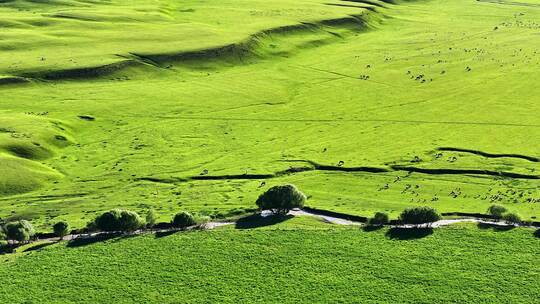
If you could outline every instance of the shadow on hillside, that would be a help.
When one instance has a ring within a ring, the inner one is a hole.
[[[48,243],[43,243],[27,248],[21,252],[27,252],[39,250],[43,248],[47,247],[56,243],[57,242],[46,242]]]
[[[75,239],[71,240],[67,243],[67,247],[79,247],[83,246],[92,245],[92,244],[102,242],[122,237],[122,235],[120,234],[113,233],[109,234],[102,234],[94,236],[86,237],[88,236],[81,236]]]
[[[540,229],[537,229],[533,234],[536,238],[540,238]]]
[[[390,229],[386,232],[385,236],[391,239],[400,240],[411,240],[420,239],[428,236],[433,234],[433,228],[401,228],[395,227]]]
[[[264,217],[258,214],[253,214],[241,218],[236,221],[235,228],[238,229],[252,229],[262,227],[269,226],[281,223],[294,217],[293,215],[273,215]]]
[[[361,229],[365,232],[371,232],[380,230],[385,227],[382,225],[365,225],[364,227],[363,225]]]
[[[180,230],[175,230],[161,231],[157,231],[155,234],[155,238],[160,238],[172,235],[177,233],[182,230],[178,229]]]
[[[0,255],[5,254],[13,253],[16,248],[16,246],[6,244],[2,244],[1,246],[0,244]]]
[[[478,223],[477,226],[480,229],[491,229],[494,231],[500,232],[509,231],[515,228],[515,226],[511,225],[501,225],[486,223]]]

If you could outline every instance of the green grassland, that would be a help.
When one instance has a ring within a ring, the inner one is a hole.
[[[28,218],[41,229],[62,218],[79,228],[101,211],[120,206],[138,211],[154,208],[164,220],[180,209],[216,214],[252,207],[257,196],[268,187],[283,182],[294,183],[309,196],[308,206],[360,215],[386,210],[394,218],[404,207],[429,204],[442,212],[483,212],[495,201],[531,220],[540,216],[540,39],[540,1],[532,0],[518,2],[461,0],[401,1],[165,1],[13,1],[0,2],[0,84],[0,218]]]
[[[176,233],[171,235],[152,235],[113,239],[104,242],[75,246],[71,246],[61,243],[10,256],[0,269],[0,273],[5,279],[1,286],[0,301],[7,303],[79,303],[83,302],[104,303],[263,303],[336,303],[534,303],[539,297],[540,266],[537,262],[540,247],[529,229],[516,229],[503,232],[464,226],[457,226],[438,229],[432,234],[419,239],[407,239],[407,235],[394,234],[385,229],[366,233],[356,228],[335,227],[312,218],[299,217],[273,226],[238,231],[231,227],[210,231]]]

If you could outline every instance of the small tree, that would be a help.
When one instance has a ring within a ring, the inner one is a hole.
[[[416,225],[432,223],[437,221],[441,219],[441,217],[435,209],[430,207],[425,206],[423,207],[406,208],[400,215],[400,221],[405,224],[409,224]]]
[[[132,232],[143,227],[144,227],[145,223],[143,219],[135,212],[127,210],[122,210],[120,220],[119,227],[120,225],[120,231]]]
[[[64,221],[59,221],[61,222],[57,222],[53,227],[54,234],[60,238],[61,239],[62,239],[67,235],[69,234],[69,225],[68,223]]]
[[[96,217],[95,222],[95,227],[97,230],[106,231],[119,231],[120,229],[120,219],[122,210],[118,209],[115,209],[108,211]]]
[[[196,225],[196,221],[194,216],[190,213],[185,211],[181,211],[174,216],[172,223],[173,226],[179,228],[185,228]]]
[[[91,221],[89,221],[86,226],[86,229],[88,233],[91,233],[99,230],[98,228],[95,220]]]
[[[120,231],[131,232],[136,230],[144,226],[144,222],[137,213],[129,210],[113,209],[102,214],[95,218],[95,226],[98,230],[105,231]]]
[[[269,189],[264,193],[260,195],[256,202],[256,203],[260,210],[269,210],[275,214],[287,214],[291,209],[296,208],[302,208],[306,200],[306,197],[296,186],[288,184],[289,185],[285,185],[275,186]]]
[[[504,215],[503,216],[502,218],[506,223],[516,225],[523,223],[519,215],[514,213],[508,213]]]
[[[199,215],[195,217],[195,221],[198,229],[206,229],[208,224],[211,220],[211,219],[209,216]]]
[[[502,218],[502,217],[507,211],[507,210],[504,206],[493,204],[495,205],[492,205],[487,209],[487,213],[492,216],[498,219]]]
[[[373,226],[381,226],[389,223],[389,218],[388,214],[381,212],[376,212],[374,216],[368,220],[367,224]]]
[[[4,226],[5,233],[8,240],[13,240],[21,242],[27,242],[35,235],[35,231],[31,223],[25,220],[19,220],[21,221],[9,222]]]
[[[152,209],[149,209],[146,215],[146,225],[148,228],[152,228],[156,224],[157,216],[156,212]]]

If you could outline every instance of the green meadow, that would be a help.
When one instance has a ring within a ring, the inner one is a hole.
[[[536,259],[540,253],[539,240],[532,237],[532,231],[525,229],[501,231],[464,226],[456,226],[438,229],[432,234],[415,240],[406,234],[392,232],[386,229],[369,232],[326,224],[312,218],[299,217],[276,225],[245,230],[229,227],[211,231],[189,232],[165,235],[150,235],[113,239],[97,243],[61,243],[19,253],[3,262],[0,273],[6,279],[2,284],[0,298],[5,303],[258,303],[522,303],[534,303],[540,296],[539,289],[540,269]]]
[[[63,242],[40,241],[18,247],[14,254],[0,255],[0,303],[244,303],[267,302],[292,303],[533,303],[539,299],[538,230],[467,224],[432,229],[381,228],[370,231],[356,227],[323,223],[319,218],[299,216],[248,222],[258,196],[272,186],[291,183],[307,195],[307,207],[365,217],[384,211],[394,220],[407,207],[430,206],[442,213],[484,213],[491,204],[499,204],[530,222],[540,219],[540,0],[233,0],[107,0],[0,0],[0,221],[29,220],[39,232],[50,232],[54,223],[67,221],[72,229],[82,228],[102,212],[118,207],[145,214],[150,209],[156,210],[158,222],[168,222],[180,210],[238,222],[209,231],[162,232]]]
[[[518,3],[463,0],[443,1],[227,1],[77,1],[11,1],[0,3],[1,102],[0,117],[0,216],[4,218],[27,218],[43,229],[61,218],[80,228],[98,212],[120,206],[138,211],[154,208],[163,218],[180,209],[219,215],[243,208],[253,208],[256,197],[270,186],[285,182],[294,183],[308,195],[311,207],[367,216],[382,210],[394,216],[408,206],[430,205],[442,212],[484,212],[491,203],[500,203],[528,220],[540,216],[540,115],[540,77],[539,2],[530,0]]]

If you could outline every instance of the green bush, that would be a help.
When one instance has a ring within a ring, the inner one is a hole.
[[[21,221],[8,222],[4,227],[5,234],[7,239],[22,242],[28,241],[35,235],[35,231],[31,223],[25,220],[19,220]]]
[[[389,223],[389,218],[388,214],[381,212],[376,212],[374,216],[368,220],[367,224],[373,226],[379,226],[384,225]]]
[[[211,217],[203,215],[200,215],[195,217],[195,220],[198,225],[203,225],[209,223],[211,221]]]
[[[97,230],[106,231],[116,231],[131,232],[143,227],[144,226],[144,222],[137,213],[129,210],[113,209],[102,214],[95,219],[95,226]]]
[[[96,217],[95,222],[95,227],[97,230],[106,231],[116,231],[120,230],[120,222],[121,214],[122,210],[118,209],[114,209],[109,211],[108,211]]]
[[[122,231],[126,231],[131,232],[141,228],[144,227],[145,223],[143,219],[135,212],[126,210],[125,210],[121,212],[120,225],[120,230]]]
[[[276,214],[287,214],[291,209],[296,208],[302,208],[306,200],[306,196],[302,192],[298,190],[296,186],[288,184],[290,185],[285,185],[275,186],[271,188],[264,193],[260,195],[256,202],[256,204],[260,210],[269,210]]]
[[[402,223],[416,225],[430,223],[435,222],[441,219],[441,217],[435,209],[430,207],[425,206],[423,207],[415,207],[406,209],[401,213],[399,218]]]
[[[508,213],[504,215],[503,215],[502,219],[506,222],[510,224],[521,224],[522,222],[521,218],[518,214],[512,213]]]
[[[152,209],[151,209],[147,212],[146,217],[146,225],[148,228],[152,228],[156,224],[157,216],[156,212]]]
[[[495,205],[492,205],[487,209],[487,213],[492,216],[499,219],[507,212],[507,210],[504,206],[493,204]]]
[[[174,216],[172,223],[173,226],[179,228],[185,228],[196,225],[197,223],[194,216],[188,212],[184,211],[181,211]]]
[[[205,229],[207,228],[207,224],[211,221],[211,217],[203,215],[197,215],[199,216],[195,216],[196,228],[199,229]]]
[[[90,232],[94,232],[99,230],[95,221],[95,220],[88,222],[86,226],[86,228],[87,232],[92,233]]]
[[[68,223],[64,221],[59,221],[61,222],[57,222],[53,227],[53,230],[54,234],[62,239],[63,239],[63,237],[69,234],[69,225]]]

